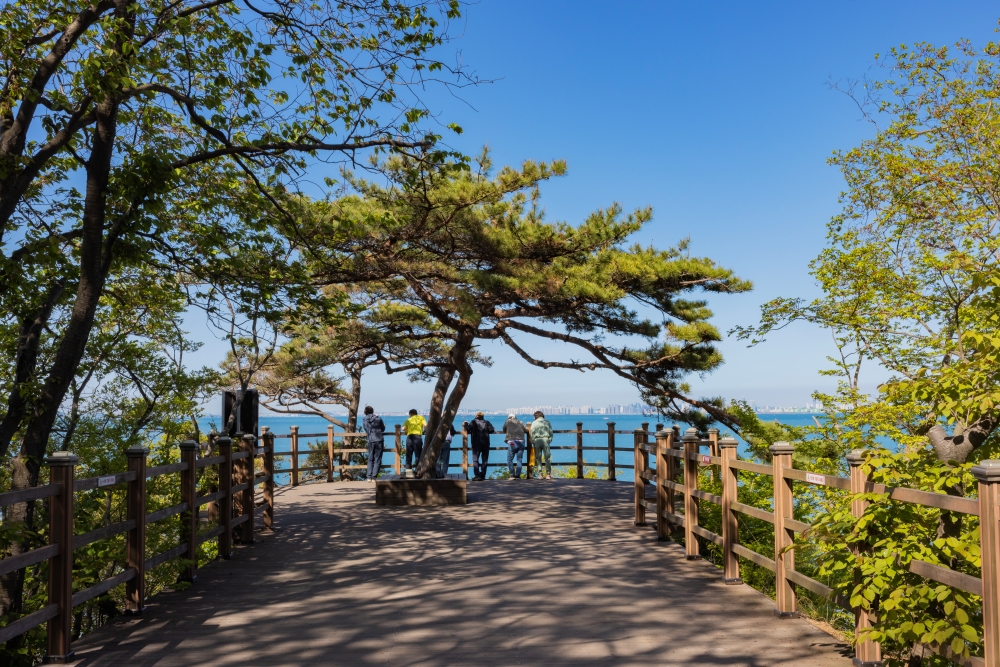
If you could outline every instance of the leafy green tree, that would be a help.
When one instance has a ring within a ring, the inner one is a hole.
[[[83,357],[107,281],[120,263],[153,264],[175,271],[212,272],[235,267],[240,258],[227,252],[234,240],[262,235],[283,210],[275,193],[292,186],[310,163],[352,155],[365,148],[404,149],[427,145],[435,139],[415,128],[428,111],[410,91],[445,69],[429,53],[445,39],[443,22],[458,17],[457,1],[429,5],[365,0],[349,4],[284,0],[248,5],[225,0],[140,3],[134,0],[112,0],[89,5],[24,0],[4,5],[0,66],[0,244],[18,246],[0,257],[0,292],[22,297],[8,312],[26,331],[11,392],[21,452],[33,483],[59,411]],[[55,337],[51,366],[41,376],[34,350],[58,299],[66,300],[68,316]],[[9,440],[0,442],[0,455],[9,448]],[[31,393],[30,405],[18,399]]]
[[[654,386],[645,371],[654,366],[673,367],[677,374],[698,348],[710,347],[714,336],[693,334],[709,311],[678,300],[677,295],[702,289],[742,291],[750,285],[708,260],[690,260],[680,248],[663,251],[626,243],[652,216],[648,208],[624,215],[618,205],[594,213],[578,226],[546,222],[538,205],[540,182],[566,172],[564,163],[524,163],[520,169],[505,168],[493,175],[488,155],[481,155],[474,170],[464,163],[394,158],[384,165],[388,186],[347,175],[355,194],[303,208],[298,229],[309,238],[307,256],[319,281],[377,286],[395,302],[426,311],[451,343],[447,363],[438,370],[430,405],[426,444],[416,475],[429,476],[445,436],[471,381],[470,354],[479,340],[501,340],[534,366],[583,370],[607,369],[639,384]],[[525,345],[537,338],[565,342],[590,358],[565,361],[538,359]],[[663,326],[637,313],[633,307],[643,304],[655,307],[656,317],[680,322]],[[641,349],[632,349],[622,342],[628,338],[645,341]],[[676,389],[665,382],[657,387],[666,394]],[[695,406],[696,399],[678,397]]]
[[[926,44],[896,48],[882,62],[887,78],[844,87],[876,127],[875,136],[850,151],[835,153],[830,162],[844,173],[843,212],[830,222],[827,247],[810,266],[824,294],[811,302],[783,297],[764,305],[761,325],[739,331],[754,342],[794,321],[806,321],[830,329],[839,349],[830,373],[839,379],[837,392],[819,396],[827,406],[827,420],[814,430],[839,456],[854,448],[869,450],[865,468],[876,482],[962,496],[975,492],[968,468],[995,449],[1000,425],[1000,396],[997,392],[998,313],[1000,276],[1000,177],[997,172],[1000,123],[994,111],[1000,75],[1000,45],[990,42],[981,51],[962,41],[953,50]],[[948,664],[937,652],[967,656],[980,650],[981,625],[976,597],[926,581],[908,571],[909,561],[917,559],[976,574],[980,566],[975,522],[954,513],[895,503],[885,494],[867,494],[872,506],[858,522],[843,503],[818,523],[818,534],[827,545],[826,574],[858,571],[859,580],[841,579],[841,591],[878,618],[870,638],[883,642],[889,664]],[[877,363],[893,375],[874,398],[861,391],[861,370]]]

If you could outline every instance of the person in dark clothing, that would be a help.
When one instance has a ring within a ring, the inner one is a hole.
[[[495,432],[494,426],[484,418],[484,412],[477,412],[475,419],[466,426],[470,437],[474,472],[473,480],[482,481],[486,479],[487,467],[489,455],[490,440],[489,435]]]
[[[363,429],[367,437],[367,446],[368,464],[366,481],[373,482],[377,479],[380,470],[384,449],[384,437],[385,425],[381,417],[375,414],[372,406],[366,406],[364,410]]]

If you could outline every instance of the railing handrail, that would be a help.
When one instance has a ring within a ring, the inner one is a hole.
[[[717,431],[711,431],[709,440],[698,439],[691,431],[677,442],[673,431],[659,431],[654,439],[640,429],[634,433],[635,501],[635,525],[646,525],[646,510],[655,511],[657,538],[667,539],[678,527],[684,531],[686,557],[700,558],[697,536],[717,544],[723,548],[723,577],[727,584],[741,584],[737,555],[775,573],[776,615],[795,616],[795,585],[823,596],[833,596],[834,589],[795,570],[792,537],[811,529],[811,525],[792,519],[793,481],[852,492],[852,515],[862,517],[867,505],[863,494],[888,494],[891,500],[980,517],[982,577],[976,577],[939,565],[913,559],[908,565],[910,573],[983,597],[985,658],[973,656],[962,663],[979,667],[1000,667],[1000,619],[997,583],[1000,555],[1000,526],[996,526],[1000,512],[1000,474],[994,480],[987,471],[976,475],[979,481],[979,499],[871,483],[863,469],[860,451],[848,455],[850,477],[811,473],[791,467],[792,447],[785,442],[773,445],[771,466],[738,459],[735,438],[720,444]],[[738,543],[739,513],[774,525],[775,558],[769,558]],[[775,488],[772,512],[738,502],[738,472],[771,476]],[[721,536],[698,525],[698,500],[722,506]],[[705,465],[718,466],[723,495],[712,494],[698,489],[698,468]],[[856,664],[875,664],[881,660],[881,648],[877,643],[865,638],[855,643]],[[863,637],[872,620],[864,609],[855,609],[857,636]],[[654,484],[655,502],[646,496],[646,483]],[[678,463],[682,466],[684,483],[675,481]],[[685,511],[677,513],[675,496],[680,496]],[[851,609],[850,601],[837,596],[836,603]],[[948,648],[927,647],[949,658]],[[699,453],[701,445],[712,448],[709,455]],[[656,457],[656,468],[650,467],[650,453]]]
[[[49,544],[0,560],[0,576],[49,560],[49,599],[53,602],[40,610],[17,619],[0,629],[0,644],[48,622],[47,655],[51,661],[69,657],[73,608],[126,583],[126,612],[138,613],[142,610],[145,600],[145,572],[180,556],[188,561],[184,579],[193,580],[197,562],[197,545],[218,537],[220,557],[230,557],[234,529],[243,545],[254,543],[254,513],[262,508],[264,529],[273,529],[274,483],[273,436],[265,430],[263,447],[256,447],[256,438],[250,436],[238,439],[239,454],[233,455],[233,442],[227,438],[218,438],[211,448],[218,446],[221,455],[197,458],[197,445],[192,440],[181,444],[181,462],[146,468],[148,450],[140,448],[127,449],[128,471],[90,478],[75,479],[76,457],[65,452],[49,457],[50,482],[42,486],[0,494],[0,507],[48,497],[50,505]],[[121,572],[79,591],[73,592],[72,568],[74,551],[124,533],[126,537],[126,559]],[[74,493],[96,489],[119,487],[126,484],[127,520],[74,536]],[[181,473],[181,503],[147,513],[146,479],[174,473]],[[182,543],[148,558],[145,552],[145,527],[181,514]],[[216,465],[223,490],[197,496],[198,469]],[[199,506],[216,501],[223,509],[218,513],[219,526],[198,534]],[[257,506],[254,489],[261,484],[265,485],[263,503]],[[262,475],[255,471],[255,461],[262,458]]]

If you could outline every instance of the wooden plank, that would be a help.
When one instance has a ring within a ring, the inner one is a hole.
[[[87,533],[79,535],[75,535],[73,541],[73,548],[78,549],[98,541],[109,538],[132,529],[135,527],[135,520],[127,520],[91,531]]]
[[[0,576],[4,575],[17,570],[34,565],[55,556],[59,554],[59,544],[52,544],[22,553],[15,556],[10,556],[0,559]]]
[[[677,458],[683,458],[683,450],[675,448],[669,448],[665,453],[666,456]]]
[[[938,582],[979,596],[983,596],[982,580],[978,578],[945,567],[914,559],[909,562],[909,571],[918,575]]]
[[[209,494],[198,496],[195,503],[196,507],[200,507],[208,503],[222,498],[226,496],[226,490],[220,490],[220,491]]]
[[[232,491],[234,495],[237,493],[244,491],[250,487],[250,483],[244,483],[237,485],[233,486]]]
[[[42,486],[20,490],[7,492],[0,494],[0,507],[3,507],[35,500],[42,499],[57,495],[60,491],[60,484],[50,484]]]
[[[785,571],[786,578],[793,583],[809,590],[819,595],[828,597],[833,594],[833,589],[809,577],[794,570],[789,569]]]
[[[696,498],[702,499],[715,504],[720,505],[722,504],[722,496],[714,494],[704,491],[697,489],[692,490],[692,495]]]
[[[135,568],[129,568],[119,574],[100,583],[73,594],[72,599],[72,606],[75,607],[91,600],[132,579],[136,576],[136,572]]]
[[[661,484],[666,488],[678,493],[682,494],[686,492],[684,485],[668,479],[664,479]]]
[[[270,475],[265,474],[259,476],[254,479],[253,485],[256,486],[262,484],[266,482],[270,479]]]
[[[58,615],[59,608],[57,604],[50,604],[37,611],[27,615],[11,623],[0,629],[0,643],[3,643],[40,625],[54,618]]]
[[[707,530],[700,526],[692,526],[691,531],[696,535],[712,542],[720,546],[723,546],[723,540],[721,536],[717,534]]]
[[[794,531],[798,533],[804,533],[811,529],[811,525],[806,523],[789,518],[785,517],[785,527]]]
[[[240,451],[232,454],[232,460],[236,461],[250,457],[250,451]]]
[[[766,511],[737,501],[732,502],[732,510],[738,512],[766,521],[773,524],[774,522],[773,512]]]
[[[773,475],[773,471],[772,467],[741,460],[734,459],[729,462],[730,467],[735,469],[767,475]]]
[[[664,511],[662,515],[665,519],[684,528],[685,524],[685,517],[682,515],[680,515],[666,511]]]
[[[775,568],[774,561],[745,547],[740,544],[733,544],[732,549],[734,553],[752,562],[773,572]]]
[[[783,478],[788,479],[805,482],[814,485],[840,489],[850,491],[850,479],[836,476],[816,474],[792,468],[785,468],[783,471]]]
[[[647,481],[655,481],[657,476],[656,475],[655,470],[645,470],[640,472],[640,478]]]
[[[180,462],[176,463],[147,468],[146,473],[147,479],[167,474],[170,474],[183,471],[187,469],[187,462]]]
[[[136,474],[133,470],[112,475],[78,479],[74,481],[74,492],[90,490],[105,486],[110,486],[132,481],[136,480]],[[109,482],[108,480],[113,477],[115,481]]]
[[[197,545],[199,545],[216,537],[222,535],[225,531],[226,526],[217,526],[202,533],[197,534],[195,541]]]
[[[199,458],[196,463],[196,468],[204,468],[209,466],[223,463],[227,458],[224,456],[220,455],[218,456],[203,458]]]
[[[972,515],[979,516],[979,500],[924,491],[902,487],[890,488],[880,484],[869,484],[865,488],[871,493],[890,493],[890,498],[897,501],[908,502],[925,506]]]
[[[153,568],[158,566],[174,558],[184,555],[187,549],[187,544],[185,543],[177,546],[169,550],[156,555],[146,560],[145,564],[145,568],[147,572]]]
[[[231,522],[231,527],[235,527],[245,522],[250,519],[250,514],[243,514],[238,517],[233,519],[232,524]]]
[[[656,511],[656,504],[655,500],[651,500],[645,497],[642,501],[645,508],[654,512]]]
[[[188,504],[185,502],[155,511],[146,515],[145,522],[148,525],[181,513],[186,511],[189,509]]]

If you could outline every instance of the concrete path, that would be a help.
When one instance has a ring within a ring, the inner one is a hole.
[[[558,666],[746,665],[849,666],[846,647],[803,620],[778,620],[772,616],[773,602],[745,586],[725,587],[719,571],[705,561],[685,561],[678,545],[656,542],[653,530],[632,526],[631,484],[602,481],[526,480],[470,483],[470,504],[463,507],[375,507],[373,486],[362,483],[311,484],[283,492],[276,501],[276,531],[235,552],[232,560],[206,566],[191,589],[154,596],[142,620],[123,619],[76,642],[77,665],[219,667],[224,665],[465,666],[513,665]]]

